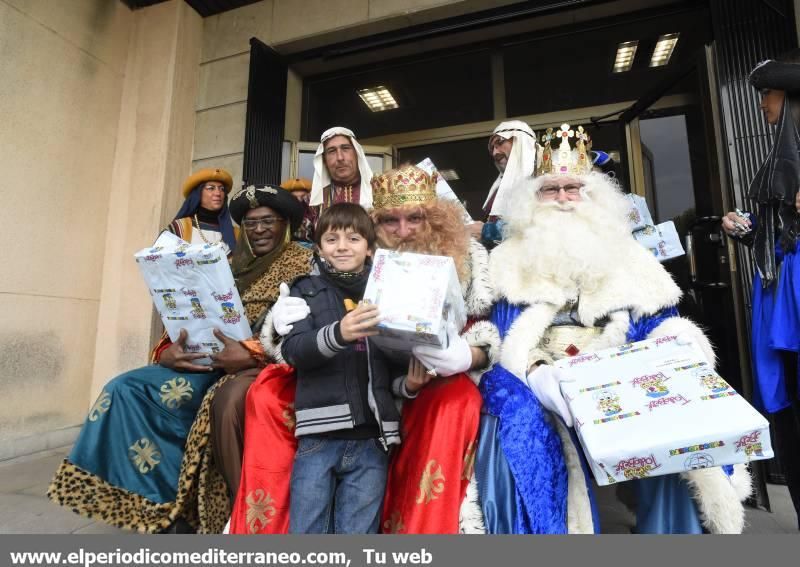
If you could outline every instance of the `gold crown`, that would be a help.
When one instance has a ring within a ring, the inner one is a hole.
[[[536,175],[584,175],[592,172],[592,162],[589,155],[591,147],[591,139],[582,126],[578,126],[576,130],[572,130],[569,124],[564,123],[555,133],[552,128],[548,128],[541,138],[543,149],[541,158],[536,171]],[[558,147],[553,149],[552,144],[560,139]],[[574,149],[570,144],[571,137],[575,139]]]
[[[378,175],[373,176],[371,182],[373,194],[373,206],[375,210],[398,207],[408,204],[421,204],[436,199],[436,184],[439,176],[435,170],[430,176],[423,170],[413,165],[407,165],[400,168]]]

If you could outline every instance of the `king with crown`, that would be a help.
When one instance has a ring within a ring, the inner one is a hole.
[[[710,343],[694,323],[679,316],[676,307],[682,292],[654,256],[632,239],[626,220],[626,201],[615,181],[591,169],[590,138],[581,126],[574,129],[565,123],[556,132],[549,128],[542,137],[543,151],[535,179],[514,190],[518,200],[507,218],[507,237],[490,255],[490,276],[497,298],[491,316],[502,337],[498,364],[483,375],[480,385],[483,404],[475,469],[486,533],[599,533],[600,527],[588,468],[572,427],[573,419],[560,391],[559,382],[570,379],[568,373],[550,365],[557,360],[644,339],[668,335],[691,336],[714,361]],[[709,468],[631,481],[637,497],[636,533],[740,533],[744,525],[743,499],[750,493],[750,477],[743,465],[734,468]]]
[[[487,250],[468,235],[459,204],[436,197],[436,173],[431,175],[411,164],[372,177],[373,217],[378,245],[385,249],[451,257],[455,264],[469,318],[464,329],[450,329],[447,348],[415,347],[412,355],[428,370],[420,381],[424,383],[416,393],[409,393],[397,382],[392,392],[403,401],[401,427],[402,443],[391,456],[380,528],[386,534],[454,533],[479,530],[480,510],[473,470],[482,400],[477,385],[482,373],[495,358],[500,339],[496,327],[488,320],[493,298],[489,283]],[[294,433],[294,377],[287,365],[270,365],[259,376],[248,392],[245,422],[245,450],[242,477],[231,521],[231,533],[287,533],[290,497],[288,481],[296,449]],[[279,320],[288,325],[304,318],[308,312],[293,306],[296,318],[279,313],[283,304],[281,299],[266,321],[261,339],[267,351],[279,358],[280,348],[276,348],[280,325],[271,322]]]

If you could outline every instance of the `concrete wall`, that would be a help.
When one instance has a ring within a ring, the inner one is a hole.
[[[229,169],[234,177],[234,188],[241,184],[249,62],[249,39],[254,36],[281,52],[283,46],[292,45],[292,51],[364,36],[452,15],[485,9],[506,2],[476,0],[263,0],[254,4],[206,18],[204,22],[201,76],[196,108],[197,112],[193,164],[195,168],[215,166]],[[285,131],[287,139],[298,140],[300,133],[302,78],[290,70]]]
[[[0,309],[3,313],[0,340],[0,459],[71,443],[97,390],[114,374],[148,362],[152,305],[131,256],[133,252],[149,244],[180,204],[179,184],[190,173],[202,36],[202,18],[181,0],[175,0],[133,12],[116,0],[0,0],[0,123],[4,134],[0,143],[0,168],[3,172],[0,229],[4,270],[0,270]]]
[[[100,310],[97,322],[99,341],[94,363],[92,386],[86,394],[87,402],[95,397],[108,379],[118,373],[147,364],[151,340],[152,302],[132,256],[134,252],[150,244],[175,213],[183,199],[180,190],[182,182],[190,172],[195,114],[193,107],[197,91],[202,29],[202,18],[182,0],[172,0],[136,11],[128,55],[119,121],[119,141],[115,151],[105,250]]]
[[[85,412],[95,350],[96,324],[100,301],[107,215],[129,38],[134,16],[122,3],[103,0],[73,0],[56,3],[48,0],[0,0],[0,122],[3,134],[0,144],[2,211],[0,215],[3,267],[0,271],[0,398],[4,401],[0,419],[0,458],[24,451],[23,445],[59,445],[72,433],[63,429],[81,422]]]

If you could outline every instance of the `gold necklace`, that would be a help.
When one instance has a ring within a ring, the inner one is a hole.
[[[200,228],[200,224],[196,213],[193,217],[193,224],[199,233],[201,237],[201,238],[206,244],[210,244],[212,243],[208,240],[207,240],[203,233],[202,229]]]

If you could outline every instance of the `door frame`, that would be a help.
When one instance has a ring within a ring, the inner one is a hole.
[[[465,124],[364,138],[361,143],[383,147],[390,147],[394,149],[433,144],[484,137],[488,138],[499,122],[507,120],[520,120],[528,123],[535,132],[567,122],[573,125],[581,124],[591,128],[592,118],[622,113],[636,101],[624,101],[616,103],[569,109],[545,113],[498,118],[492,120]],[[693,97],[685,95],[668,95],[652,106],[659,109],[686,105],[694,102]]]

